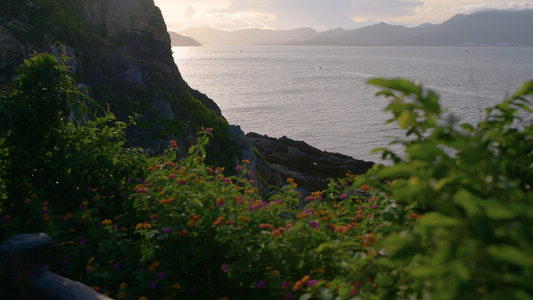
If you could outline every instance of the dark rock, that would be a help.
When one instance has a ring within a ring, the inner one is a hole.
[[[249,160],[248,170],[254,172],[254,175],[257,171],[256,168],[257,159],[254,153],[250,139],[246,137],[240,126],[236,125],[230,125],[227,131],[228,136],[230,140],[236,144],[242,156],[242,160]],[[237,161],[234,163],[237,165],[241,164],[241,162]],[[256,176],[253,180],[257,180]]]
[[[277,139],[255,133],[248,133],[247,135],[258,155],[256,166],[257,170],[263,181],[261,188],[263,193],[269,193],[274,190],[267,186],[278,187],[287,185],[286,178],[293,178],[298,185],[299,190],[302,195],[307,195],[315,191],[321,191],[327,188],[329,183],[330,178],[336,179],[345,177],[347,173],[351,173],[355,175],[365,173],[374,163],[355,159],[349,156],[336,153],[325,152],[313,147],[302,141],[297,141],[284,137]]]

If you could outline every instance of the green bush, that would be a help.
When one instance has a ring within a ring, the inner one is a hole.
[[[210,127],[199,134],[197,145],[191,148],[187,158],[176,162],[178,144],[172,142],[165,155],[148,158],[124,144],[124,125],[107,115],[80,126],[60,122],[50,128],[58,132],[53,148],[45,138],[43,149],[52,149],[62,154],[54,155],[35,150],[39,156],[46,158],[46,168],[31,165],[16,187],[8,176],[12,168],[2,169],[0,187],[4,189],[1,212],[2,240],[19,233],[38,230],[48,232],[57,244],[53,265],[56,273],[85,283],[117,299],[436,299],[530,299],[533,292],[532,201],[532,124],[512,127],[518,117],[528,121],[533,81],[504,102],[488,110],[486,119],[477,125],[442,123],[437,95],[405,80],[374,79],[369,82],[387,88],[381,94],[394,98],[388,108],[394,115],[391,120],[407,131],[405,140],[394,141],[405,146],[405,155],[382,149],[384,157],[393,161],[393,166],[378,165],[364,175],[332,180],[328,190],[315,192],[303,200],[293,179],[287,179],[287,186],[270,198],[260,197],[245,160],[235,169],[237,175],[227,176],[223,168],[206,164],[206,147],[215,134]],[[2,160],[8,162],[19,154],[13,150],[19,144],[9,140],[13,127],[2,127]],[[2,95],[1,114],[14,117],[15,99],[11,90]],[[24,210],[10,210],[15,191],[24,201]]]

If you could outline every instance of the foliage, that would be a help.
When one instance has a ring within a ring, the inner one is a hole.
[[[145,157],[137,150],[124,148],[124,131],[126,124],[115,121],[113,116],[106,112],[101,116],[88,121],[94,115],[88,107],[94,103],[77,88],[71,73],[51,55],[37,55],[25,61],[18,72],[19,75],[2,95],[0,103],[0,115],[4,116],[0,122],[1,133],[0,137],[1,153],[0,177],[5,182],[4,197],[0,207],[5,214],[17,215],[24,219],[32,208],[28,205],[36,196],[53,205],[60,215],[76,206],[75,199],[87,197],[86,186],[99,185],[107,198],[115,199],[118,184],[125,175],[140,169]],[[36,230],[40,225],[33,226],[27,223],[29,230]]]
[[[97,118],[82,126],[59,122],[49,129],[57,132],[60,155],[37,154],[47,159],[47,168],[28,168],[32,173],[23,177],[17,188],[25,201],[24,210],[11,212],[4,206],[1,212],[2,239],[27,231],[41,230],[49,233],[57,244],[54,266],[59,274],[85,283],[117,299],[282,299],[455,299],[459,298],[492,299],[506,298],[529,299],[533,292],[532,213],[532,125],[512,127],[518,117],[528,118],[533,82],[527,83],[524,88],[504,102],[488,110],[486,119],[476,125],[450,123],[442,125],[437,95],[405,80],[374,79],[369,82],[387,88],[381,94],[394,98],[388,108],[394,115],[391,120],[407,131],[407,139],[394,141],[405,146],[405,156],[383,149],[383,155],[395,163],[391,166],[376,166],[365,175],[332,180],[328,190],[315,192],[304,198],[296,191],[297,183],[290,178],[286,187],[269,199],[260,196],[246,161],[236,167],[236,175],[228,176],[223,168],[209,166],[206,147],[216,132],[209,127],[200,133],[197,144],[189,149],[189,156],[176,162],[179,146],[173,141],[164,156],[148,158],[123,144],[125,123],[113,122],[112,116]],[[3,136],[2,159],[9,162],[18,144],[6,148],[10,128]],[[11,90],[3,95],[2,114],[15,115],[5,100],[18,95]],[[12,203],[10,191],[1,203]],[[46,138],[42,149],[51,149]],[[2,181],[9,179],[3,170]],[[57,181],[62,188],[52,188]]]
[[[400,127],[407,130],[407,137],[415,137],[402,142],[407,156],[405,159],[389,151],[384,151],[384,155],[393,158],[395,164],[390,167],[376,167],[366,175],[401,207],[409,208],[420,216],[414,227],[400,227],[388,233],[381,244],[387,251],[389,257],[400,263],[401,268],[409,274],[408,278],[417,287],[419,296],[429,293],[432,299],[482,298],[493,299],[509,298],[518,299],[530,299],[533,289],[533,217],[533,193],[531,189],[533,170],[533,126],[531,122],[530,108],[533,92],[533,82],[528,82],[516,93],[500,104],[486,110],[487,117],[475,126],[468,124],[457,124],[452,121],[445,125],[439,125],[438,118],[440,111],[436,94],[408,81],[374,79],[369,82],[387,88],[381,94],[395,99],[386,109],[394,114],[391,120],[398,122]],[[378,183],[384,179],[395,184],[389,187]]]

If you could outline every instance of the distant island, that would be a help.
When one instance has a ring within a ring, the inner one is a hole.
[[[381,23],[357,29],[347,30],[340,28],[322,32],[318,32],[310,28],[304,28],[288,30],[243,29],[230,32],[208,28],[191,28],[175,33],[171,31],[172,46],[191,46],[183,39],[188,37],[196,43],[204,45],[311,45],[334,46],[470,46],[529,47],[533,46],[533,10],[487,10],[467,15],[459,14],[440,24],[431,24],[427,23],[416,27],[410,27]]]
[[[169,31],[169,33],[171,41],[171,46],[203,46],[198,42],[190,37],[184,36],[174,32]]]

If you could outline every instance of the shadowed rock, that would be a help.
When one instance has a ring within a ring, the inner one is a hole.
[[[302,141],[297,141],[284,137],[277,139],[255,133],[248,133],[247,136],[250,140],[258,158],[256,164],[258,174],[262,177],[263,183],[261,187],[263,193],[267,193],[271,192],[268,185],[276,187],[287,185],[286,178],[293,178],[298,185],[300,191],[304,196],[315,191],[321,191],[327,188],[329,183],[329,179],[343,178],[349,172],[355,175],[365,173],[374,163],[356,159],[349,156],[319,150]]]

